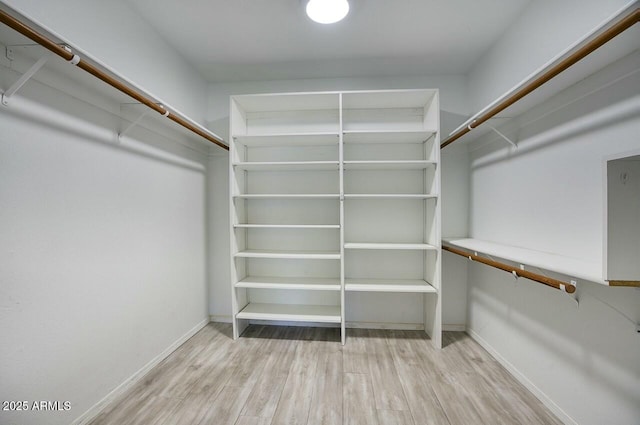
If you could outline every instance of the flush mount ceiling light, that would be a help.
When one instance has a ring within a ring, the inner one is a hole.
[[[343,19],[349,13],[349,4],[347,0],[308,0],[306,7],[306,14],[314,21],[323,24],[329,24],[337,22]]]

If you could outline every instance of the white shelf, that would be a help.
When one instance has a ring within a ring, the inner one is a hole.
[[[437,247],[429,244],[415,243],[358,243],[352,242],[350,243],[345,243],[344,246],[345,249],[357,249],[380,250],[437,250]]]
[[[312,92],[302,92],[298,93],[280,93],[260,94],[238,95],[233,96],[234,101],[243,109],[245,113],[268,112],[299,111],[333,110],[338,111],[339,103],[339,97],[338,92],[326,92],[322,93]]]
[[[341,225],[337,224],[274,224],[234,224],[234,228],[272,228],[276,229],[279,228],[286,229],[284,228],[299,229],[339,229]]]
[[[340,195],[338,194],[240,194],[232,196],[235,198],[244,199],[339,199]]]
[[[339,142],[339,134],[332,132],[313,132],[309,133],[288,133],[272,134],[250,135],[236,135],[232,138],[237,142],[250,147],[290,146],[304,146],[337,145]]]
[[[294,162],[248,162],[234,163],[233,165],[237,170],[258,171],[308,171],[331,170],[339,170],[339,161],[296,161]]]
[[[427,282],[423,280],[395,279],[345,279],[345,290],[355,292],[359,291],[366,292],[395,292],[426,293],[437,293],[437,290]]]
[[[436,131],[432,129],[427,130],[413,131],[391,130],[369,131],[360,130],[346,131],[343,132],[343,139],[344,143],[363,143],[370,144],[389,143],[412,144],[423,143],[433,136]]]
[[[238,252],[233,256],[244,258],[262,258],[285,259],[320,259],[337,260],[341,259],[339,251],[307,251],[293,250],[287,251],[279,250],[281,251],[267,250],[255,250],[251,249]]]
[[[263,320],[286,321],[319,322],[330,323],[341,323],[341,317],[340,306],[309,305],[289,304],[269,304],[251,303],[243,307],[245,308],[236,315],[236,319]]]
[[[432,194],[345,194],[344,197],[346,199],[416,199],[420,200],[425,199],[435,199],[439,196]]]
[[[234,287],[241,288],[274,289],[288,289],[311,290],[340,291],[341,287],[340,283],[340,279],[324,278],[294,277],[273,277],[249,276],[236,283]]]
[[[435,165],[436,161],[426,160],[396,160],[382,161],[378,160],[372,161],[365,161],[352,160],[348,161],[344,161],[343,169],[348,170],[412,170],[425,169]]]
[[[608,284],[603,280],[602,273],[602,266],[600,261],[590,261],[573,258],[551,253],[539,251],[470,238],[462,239],[442,239],[447,244],[471,251],[489,255],[517,263],[527,265],[581,279],[603,284]]]
[[[392,90],[360,91],[349,91],[343,92],[343,108],[347,110],[350,109],[374,109],[413,108],[423,108],[430,103],[437,90],[431,89],[422,89],[418,90],[412,89],[398,90],[394,89]]]

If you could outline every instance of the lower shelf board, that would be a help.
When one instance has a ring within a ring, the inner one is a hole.
[[[399,279],[392,280],[390,279],[345,279],[345,291],[356,292],[384,292],[401,293],[437,293],[437,290],[427,282],[423,280]]]
[[[236,315],[236,319],[287,321],[334,323],[341,323],[341,312],[340,306],[328,305],[311,305],[289,304],[275,304],[249,303]]]
[[[235,284],[235,288],[281,289],[321,290],[328,291],[340,291],[341,287],[339,278],[320,278],[298,277],[276,277],[254,276],[250,276],[243,279]]]

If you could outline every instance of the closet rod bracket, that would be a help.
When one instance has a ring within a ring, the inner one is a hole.
[[[139,116],[119,133],[118,134],[118,140],[121,141],[122,137],[134,127],[139,124],[142,120],[151,110],[152,109],[146,108]]]
[[[26,72],[3,93],[2,92],[1,103],[6,106],[9,104],[9,99],[28,81],[43,67],[51,56],[50,52],[47,51],[39,58],[37,62],[32,65]]]
[[[509,143],[509,144],[515,148],[517,148],[518,147],[516,142],[513,141],[508,137],[494,127],[488,124],[486,125],[493,130],[496,133],[503,139]]]

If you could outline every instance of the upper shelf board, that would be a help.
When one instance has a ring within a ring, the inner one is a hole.
[[[384,130],[376,131],[362,130],[344,131],[343,136],[344,143],[386,144],[388,143],[409,144],[416,144],[426,142],[434,135],[436,131],[432,129],[424,130],[412,130],[408,131],[396,130]]]
[[[310,133],[281,133],[275,134],[237,135],[233,136],[234,141],[249,147],[291,146],[309,146],[336,145],[340,142],[338,133],[332,132],[312,132]]]
[[[389,160],[385,161],[379,160],[366,161],[360,160],[349,160],[344,162],[344,170],[400,170],[404,169],[408,170],[413,169],[425,169],[436,165],[436,162],[431,160]]]
[[[360,92],[356,91],[348,92],[343,92],[343,109],[381,109],[404,108],[423,108],[429,104],[437,92],[435,89],[426,89],[424,90],[387,90]]]
[[[341,195],[337,194],[313,194],[307,193],[305,194],[242,194],[234,195],[233,198],[244,199],[339,199]]]
[[[245,112],[251,113],[262,112],[297,111],[314,110],[329,110],[333,109],[338,110],[339,106],[339,97],[338,93],[329,92],[327,93],[299,93],[277,94],[241,95],[232,96],[232,100]]]
[[[345,243],[344,246],[345,249],[359,249],[382,250],[437,250],[437,247],[429,244],[417,243],[358,243],[352,242],[350,243]]]
[[[246,162],[234,163],[233,165],[237,170],[258,171],[307,171],[330,170],[339,170],[339,161],[293,161],[291,162]]]

